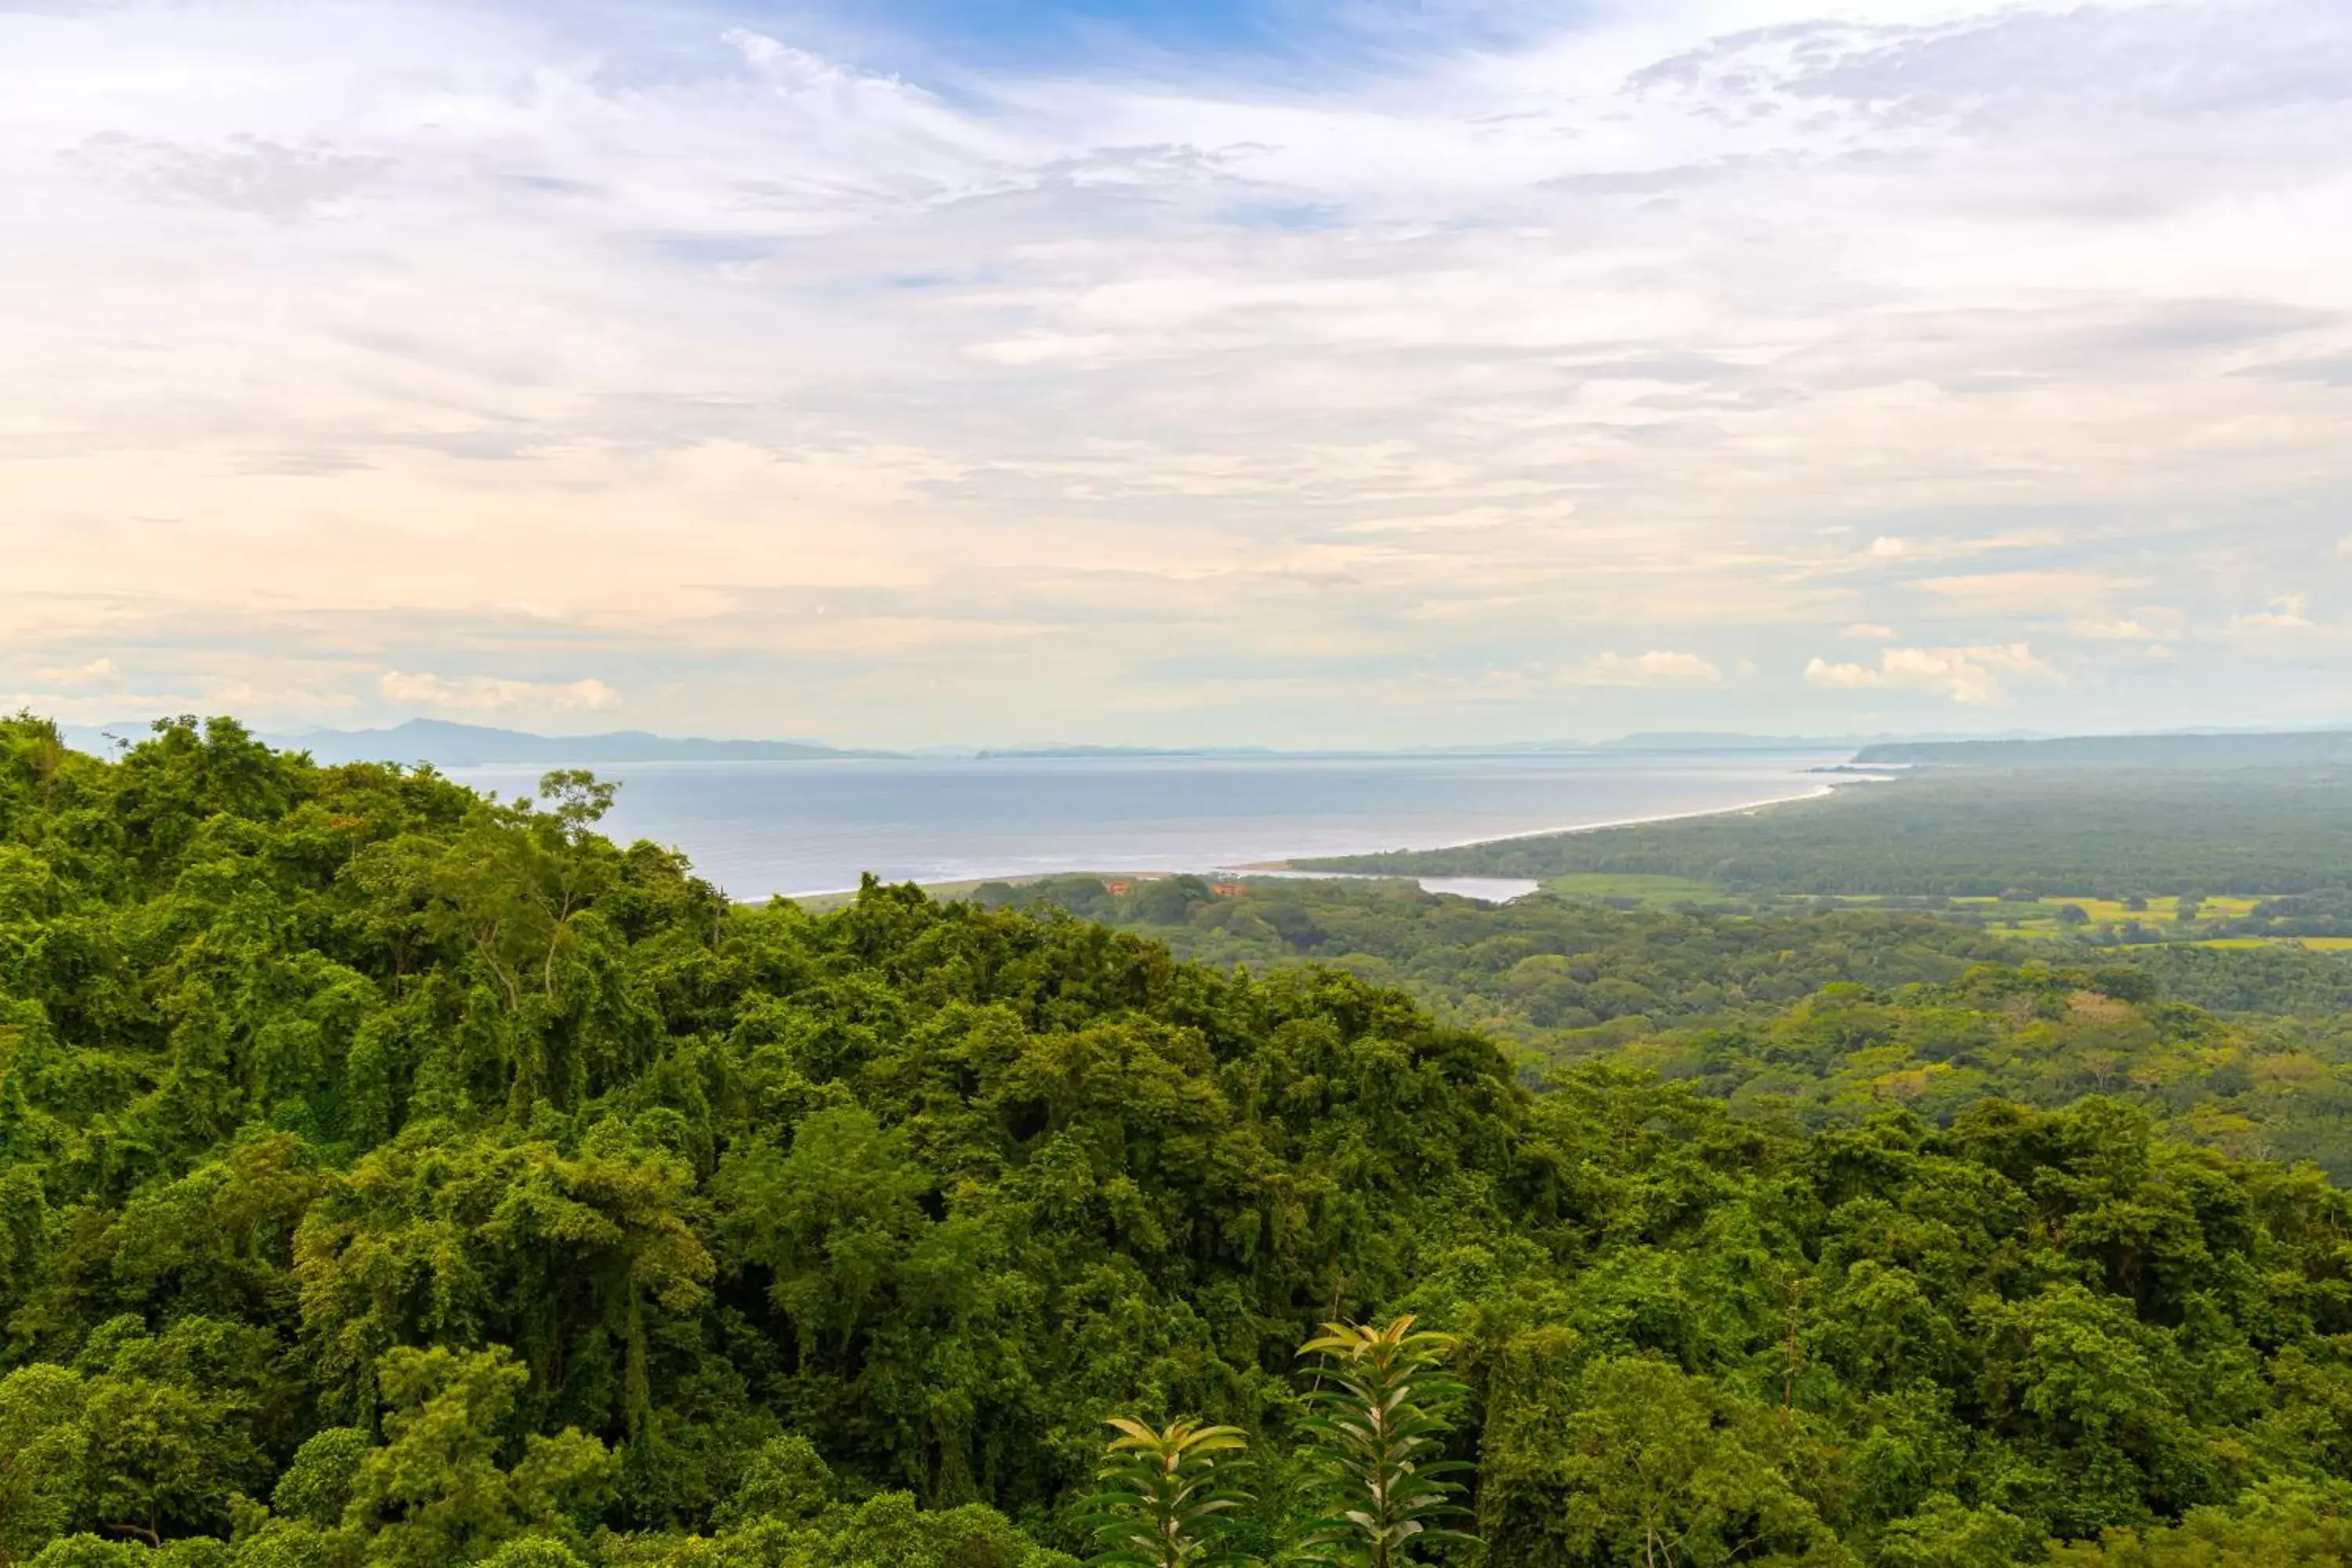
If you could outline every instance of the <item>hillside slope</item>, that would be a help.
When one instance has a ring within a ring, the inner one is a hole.
[[[0,1549],[43,1567],[854,1563],[978,1568],[1063,1562],[1108,1414],[1202,1415],[1244,1426],[1265,1454],[1245,1531],[1268,1551],[1291,1529],[1296,1347],[1318,1321],[1412,1310],[1462,1335],[1457,1443],[1492,1562],[1581,1565],[1639,1559],[1623,1521],[1666,1519],[1696,1561],[1996,1564],[2110,1530],[2333,1531],[2352,1453],[2352,1208],[2319,1174],[2181,1145],[2146,1110],[2099,1099],[2050,1112],[1987,1100],[1935,1125],[1903,1109],[1811,1135],[1605,1066],[1532,1094],[1486,1037],[1438,1026],[1402,995],[1328,970],[1227,979],[1129,935],[873,886],[837,914],[729,907],[670,853],[597,837],[602,785],[554,774],[535,806],[486,802],[436,778],[286,758],[225,722],[167,730],[114,764],[71,753],[38,721],[0,722]]]

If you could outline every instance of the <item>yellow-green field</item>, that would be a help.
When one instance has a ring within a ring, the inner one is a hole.
[[[2087,897],[2071,898],[2044,897],[2030,904],[2005,905],[2000,899],[1986,897],[1953,898],[1952,904],[1983,909],[2000,907],[2018,910],[2023,918],[2017,923],[2029,924],[2041,920],[2054,921],[2058,907],[2071,903],[2082,909],[2094,924],[2117,924],[2135,920],[2146,925],[2176,921],[2179,900],[2169,895],[2147,899],[2145,910],[2131,910],[2120,900]],[[2253,896],[2233,895],[2210,895],[2200,905],[2200,918],[2205,920],[2237,918],[2250,913],[2260,900]]]
[[[2173,896],[2148,897],[2144,910],[2129,910],[2120,899],[2045,897],[2031,901],[2010,901],[1989,896],[1958,896],[1949,900],[1953,910],[1985,918],[1987,933],[2011,938],[2050,940],[2090,934],[2136,921],[2152,932],[2190,933],[2213,922],[2249,915],[2262,900],[2251,894],[2213,894],[2200,900],[2197,921],[2183,929],[2178,920],[2179,900]],[[1714,902],[1734,896],[1714,884],[1672,876],[1598,873],[1564,876],[1544,883],[1549,891],[1590,897],[1633,897],[1655,906],[1685,901]],[[2312,951],[2352,952],[2352,936],[2210,938],[2193,944],[2227,950],[2296,944]],[[1874,895],[1835,895],[1836,903],[1856,910],[1876,908],[1887,901]],[[2080,908],[2089,919],[2084,925],[2061,924],[2059,913],[2067,904]]]
[[[1990,896],[1958,896],[1949,900],[1953,910],[1983,918],[1989,933],[2020,939],[2053,939],[2093,933],[2135,921],[2150,931],[2189,933],[2210,922],[2240,918],[2250,913],[2262,900],[2251,894],[2213,894],[2200,900],[2197,921],[2184,930],[2178,920],[2179,898],[2170,895],[2148,897],[2143,909],[2134,910],[2116,899],[2044,897],[2030,901],[2011,901]],[[1655,907],[1688,901],[1709,903],[1735,897],[1721,887],[1697,879],[1662,875],[1590,873],[1558,877],[1544,883],[1549,891],[1591,898],[1637,898]],[[2315,951],[2352,951],[2352,937],[2240,937],[2210,940],[2198,945],[2247,948],[2295,942]],[[1835,895],[1835,903],[1858,910],[1880,907],[1889,901],[1874,895]],[[2088,921],[2080,926],[2061,923],[2060,910],[2070,904],[2082,910]]]

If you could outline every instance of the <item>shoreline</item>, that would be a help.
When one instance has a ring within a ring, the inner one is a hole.
[[[1889,781],[1865,774],[1814,783],[1801,793],[1775,795],[1725,805],[1662,813],[1562,826],[1551,826],[1402,852],[1413,855],[1434,854],[1534,838],[1557,837],[1755,811],[1830,796],[1850,784]],[[1020,873],[996,877],[958,878],[935,883],[918,883],[925,891],[954,894],[993,880],[1021,886],[1060,876],[1091,876],[1147,880],[1203,871],[1079,868],[1063,871]],[[1242,863],[1220,862],[1202,869],[1209,875],[1274,876],[1296,879],[1414,879],[1419,873],[1394,871],[1338,871],[1303,867],[1289,859]],[[797,903],[852,899],[857,888],[773,894]],[[768,902],[763,899],[733,900],[749,905]],[[1475,873],[1429,873],[1435,876],[1470,876]],[[1380,856],[1392,851],[1373,850],[1361,853]],[[1318,859],[1358,857],[1307,857]]]
[[[1379,850],[1342,856],[1305,857],[1313,859],[1357,858],[1394,854],[1428,855],[1544,837],[1563,837],[1620,828],[1752,812],[1774,806],[1823,798],[1836,793],[1844,784],[1869,781],[1870,775],[1859,775],[1838,782],[1818,784],[1801,794],[1780,795],[1722,806],[1664,813],[1564,826],[1553,826],[1419,849]],[[1297,860],[1277,860],[1221,866],[1217,869],[1240,873],[1287,872],[1296,875],[1401,877],[1416,873],[1320,870],[1299,865]]]

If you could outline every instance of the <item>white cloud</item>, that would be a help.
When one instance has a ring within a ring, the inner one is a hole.
[[[1715,663],[1698,655],[1679,651],[1653,649],[1633,658],[1607,652],[1571,669],[1562,678],[1570,685],[1625,686],[1717,685],[1723,680],[1722,671]]]
[[[52,686],[76,688],[110,684],[120,679],[118,669],[111,658],[100,658],[80,666],[35,669],[32,673],[35,680]]]
[[[2092,641],[2125,641],[2151,642],[2162,635],[2136,618],[2125,616],[2110,619],[2089,617],[2078,618],[2069,623],[2069,630],[2074,637]]]
[[[1886,641],[1896,640],[1900,634],[1893,627],[1879,623],[1857,622],[1847,626],[1842,634],[1845,637],[1862,640]]]
[[[407,673],[393,669],[383,674],[378,686],[384,698],[400,708],[486,710],[537,709],[570,711],[610,710],[620,706],[621,695],[598,679],[585,679],[567,683],[546,683],[472,676],[447,680],[429,672]]]
[[[2309,606],[2307,598],[2301,595],[2285,595],[2273,599],[2266,609],[2233,616],[2230,624],[2232,628],[2244,631],[2304,632],[2317,629],[2307,613]]]
[[[1840,569],[1916,568],[2001,552],[2042,552],[2063,545],[2064,537],[2053,530],[2011,530],[1997,533],[1922,537],[1879,535],[1860,552],[1837,563]]]
[[[1886,689],[1933,691],[1963,705],[1992,705],[2008,700],[2003,677],[2053,680],[2057,674],[2033,655],[2026,643],[1955,647],[1912,647],[1885,649],[1876,667],[1813,658],[1805,668],[1805,679],[1815,685],[1836,689]]]

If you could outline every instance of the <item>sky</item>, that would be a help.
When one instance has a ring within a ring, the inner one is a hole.
[[[1692,729],[1823,734],[2352,723],[2352,5],[2339,0],[1942,5],[1906,0],[799,0],[709,5],[563,0],[0,0],[0,703],[82,723],[229,711],[268,731],[434,717],[539,730],[819,737],[843,743],[1460,744]]]

